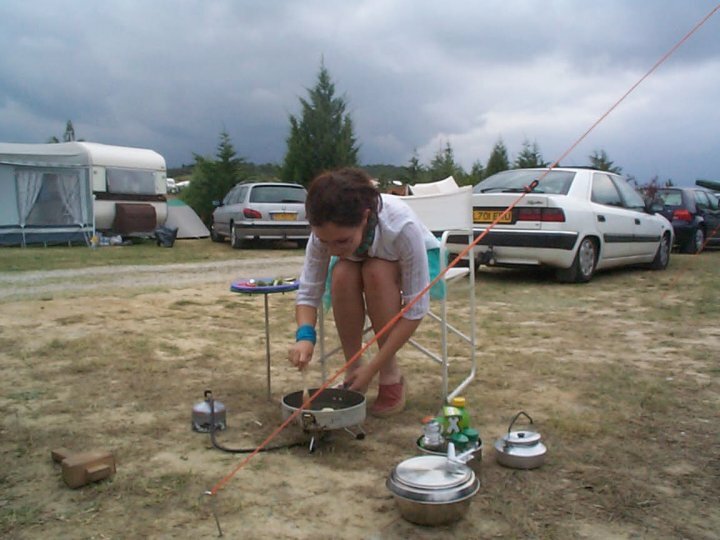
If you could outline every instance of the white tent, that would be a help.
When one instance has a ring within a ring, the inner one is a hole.
[[[176,238],[180,239],[199,238],[206,238],[210,236],[210,232],[202,221],[192,208],[179,199],[168,199],[168,212],[165,227],[178,229]]]
[[[24,245],[34,243],[59,243],[87,241],[93,233],[93,201],[90,171],[91,164],[87,155],[81,147],[64,145],[30,145],[1,143],[0,148],[0,245]]]

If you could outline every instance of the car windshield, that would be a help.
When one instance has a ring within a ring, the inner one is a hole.
[[[295,186],[268,185],[266,186],[255,186],[252,190],[250,196],[250,202],[265,203],[304,203],[306,198],[306,190],[301,186],[293,187]]]
[[[500,172],[485,179],[474,186],[473,193],[508,192],[523,192],[526,186],[530,185],[532,181],[542,176],[543,170],[534,170],[519,169]],[[543,194],[559,194],[566,195],[570,189],[575,173],[571,171],[552,170],[541,180],[533,192]]]
[[[660,200],[665,206],[673,206],[678,207],[682,206],[682,194],[680,190],[665,190],[661,189],[656,192],[656,198]]]

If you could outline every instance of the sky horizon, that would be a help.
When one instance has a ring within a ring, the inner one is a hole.
[[[300,101],[315,84],[322,61],[330,74],[338,96],[345,97],[360,148],[360,163],[406,166],[415,151],[425,166],[450,142],[457,161],[468,173],[476,160],[485,165],[495,143],[502,138],[512,162],[525,140],[537,143],[545,161],[554,162],[695,25],[717,7],[714,0],[659,0],[652,2],[550,0],[542,3],[525,0],[456,0],[441,4],[424,0],[365,0],[343,3],[326,0],[245,2],[188,0],[106,1],[75,0],[70,2],[6,0],[0,7],[0,136],[2,142],[45,143],[53,136],[62,138],[67,120],[72,120],[77,137],[93,142],[150,148],[164,156],[169,169],[194,163],[193,155],[214,156],[222,130],[228,132],[238,156],[257,164],[283,162],[290,116],[301,114]],[[713,16],[591,132],[561,164],[587,165],[592,152],[603,149],[614,164],[643,184],[654,177],[689,186],[699,179],[720,181],[720,106],[720,11]]]

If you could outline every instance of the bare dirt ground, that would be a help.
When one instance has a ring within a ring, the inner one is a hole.
[[[281,423],[280,397],[301,388],[302,378],[286,364],[286,350],[294,333],[293,294],[271,296],[272,401],[266,399],[263,298],[230,293],[229,282],[240,277],[297,275],[302,259],[147,268],[130,267],[83,271],[0,274],[0,534],[8,538],[212,538],[219,535],[206,491],[226,480],[215,498],[216,514],[226,538],[326,539],[459,538],[716,538],[720,525],[720,400],[718,354],[720,347],[720,299],[717,286],[719,252],[693,257],[675,256],[666,273],[631,270],[600,274],[588,286],[559,285],[538,274],[483,270],[478,276],[478,375],[466,393],[473,424],[484,440],[480,490],[465,519],[450,527],[417,527],[400,518],[384,480],[395,463],[414,455],[422,417],[436,413],[441,403],[439,368],[408,346],[399,355],[411,389],[407,411],[388,420],[366,419],[364,441],[338,430],[311,455],[305,446],[259,454],[238,470],[244,456],[214,450],[207,435],[190,430],[191,410],[208,388],[227,408],[228,430],[218,437],[224,445],[253,448]],[[507,430],[509,420],[520,410],[528,411],[549,448],[545,466],[532,472],[507,469],[496,464],[491,444]],[[50,462],[51,449],[111,449],[117,460],[117,473],[112,479],[72,491],[62,483],[59,466]],[[462,285],[450,294],[452,316],[467,320],[467,289]],[[453,342],[453,378],[468,366],[468,352]],[[272,443],[307,442],[307,436],[293,425]],[[437,343],[437,332],[425,321],[418,333],[428,344]],[[320,367],[313,364],[311,378],[320,381]],[[330,367],[331,375],[342,363],[336,359]]]

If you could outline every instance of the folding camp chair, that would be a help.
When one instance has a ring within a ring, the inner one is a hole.
[[[401,197],[440,241],[441,280],[447,293],[440,299],[432,299],[429,317],[440,325],[441,338],[439,352],[421,344],[423,326],[410,341],[411,345],[442,366],[442,391],[444,399],[449,400],[463,392],[475,376],[477,368],[475,350],[476,337],[475,326],[476,311],[475,290],[475,251],[472,247],[467,255],[468,267],[455,266],[446,271],[449,257],[452,258],[473,241],[472,189],[469,185],[451,190],[444,189],[438,192],[425,195],[419,194]],[[465,322],[466,330],[462,331],[448,321],[447,290],[450,285],[466,275],[469,279],[468,303],[469,307],[469,321]],[[449,376],[450,360],[448,350],[448,339],[455,335],[466,347],[469,363],[469,369],[462,380],[451,391],[449,387]],[[418,193],[418,186],[413,186],[413,192]],[[451,237],[454,243],[461,241],[461,244],[450,244]],[[438,308],[433,306],[439,302]]]

